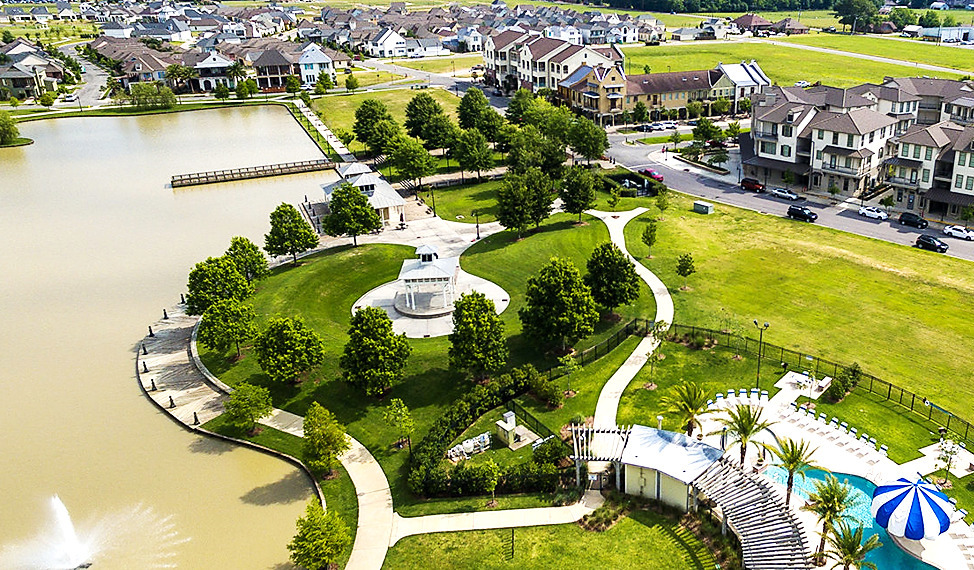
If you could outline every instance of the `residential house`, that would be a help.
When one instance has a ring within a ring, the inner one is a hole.
[[[36,46],[21,38],[0,47],[0,52],[5,58],[5,62],[0,64],[0,89],[4,90],[11,95],[19,98],[36,97],[46,91],[56,91],[60,82],[64,78],[65,69],[61,62],[53,58]]]
[[[303,85],[311,85],[317,82],[322,73],[329,75],[335,81],[335,69],[332,59],[323,51],[321,47],[313,43],[307,43],[301,50],[301,54],[297,63],[300,73],[301,81]]]
[[[747,13],[731,21],[735,26],[742,31],[748,31],[756,35],[760,32],[766,32],[771,29],[773,23],[757,14]]]
[[[857,108],[844,112],[824,111],[818,112],[809,125],[812,132],[811,177],[810,188],[825,190],[836,188],[845,195],[859,195],[866,190],[875,186],[880,178],[880,166],[883,162],[887,144],[894,135],[895,119],[869,108]]]
[[[406,57],[406,39],[393,29],[387,28],[383,28],[374,34],[368,41],[364,47],[368,54],[373,57]]]
[[[504,85],[509,91],[518,86],[533,90],[544,88],[557,89],[558,84],[575,70],[584,65],[609,67],[624,62],[624,54],[616,46],[603,46],[597,47],[572,44],[566,41],[509,30],[488,38],[484,50],[484,61],[488,83]]]
[[[103,35],[87,44],[102,56],[119,63],[122,75],[119,80],[124,89],[128,89],[131,84],[141,82],[165,81],[166,77],[165,70],[170,65],[182,62],[171,52],[160,52],[147,47],[135,38],[111,38]]]
[[[543,33],[544,37],[551,38],[564,41],[572,44],[579,45],[583,44],[583,37],[579,29],[571,25],[554,25],[544,28]]]
[[[192,40],[192,34],[187,24],[181,21],[173,19],[170,19],[160,23],[156,22],[137,22],[133,24],[132,37],[149,37],[163,41],[176,42],[187,42]]]
[[[775,23],[771,26],[771,30],[777,33],[783,33],[787,35],[800,34],[808,34],[809,28],[793,18],[785,18]]]
[[[471,52],[477,52],[482,51],[485,37],[480,31],[477,26],[465,26],[456,31],[456,36],[458,47],[460,47],[460,51]]]
[[[7,23],[14,24],[31,22],[33,19],[32,15],[19,7],[4,7],[0,13],[2,23]]]
[[[405,42],[405,51],[406,57],[424,57],[449,55],[451,52],[443,46],[440,39],[436,38],[421,38],[419,39],[407,39]]]
[[[236,81],[227,76],[227,70],[234,62],[230,59],[215,51],[206,52],[194,50],[183,53],[182,64],[191,67],[196,71],[197,77],[191,79],[192,90],[211,91],[221,84],[231,89],[236,88]]]
[[[963,207],[974,205],[974,128],[948,121],[931,125],[915,125],[896,139],[894,149],[886,163],[886,181],[895,192],[897,202],[912,210],[915,205],[919,211],[944,218],[949,216],[956,219]]]
[[[739,64],[718,64],[717,69],[727,76],[733,87],[729,94],[722,88],[715,94],[718,98],[722,97],[731,101],[732,105],[731,109],[736,112],[742,99],[749,98],[754,94],[759,92],[766,86],[772,85],[772,81],[766,75],[754,59],[749,62],[743,62]]]
[[[64,21],[74,21],[82,19],[78,14],[73,11],[69,2],[59,1],[55,3],[55,16],[57,20]]]
[[[30,12],[32,19],[43,26],[46,26],[50,22],[55,19],[55,15],[49,12],[46,7],[35,7]]]
[[[325,195],[326,204],[330,203],[333,192],[347,183],[359,189],[361,193],[368,197],[369,204],[379,215],[384,225],[397,225],[404,219],[405,207],[405,200],[392,187],[386,180],[360,163],[350,163],[339,168],[338,172],[342,179],[322,187]]]
[[[298,75],[297,65],[300,55],[277,48],[272,48],[263,51],[252,64],[256,72],[258,85],[263,91],[283,91],[286,85],[286,77],[293,75]]]
[[[101,25],[101,33],[107,37],[118,38],[131,38],[134,31],[134,26],[128,23],[110,22],[106,22]]]

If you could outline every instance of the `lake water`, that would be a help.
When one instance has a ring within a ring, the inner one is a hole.
[[[188,568],[288,568],[286,545],[311,493],[308,481],[292,466],[262,454],[194,436],[157,411],[141,394],[134,378],[134,347],[164,308],[178,301],[191,265],[211,255],[221,255],[233,235],[243,235],[262,246],[270,211],[283,201],[297,203],[337,177],[330,172],[174,190],[166,186],[173,174],[321,158],[321,153],[285,110],[276,106],[137,117],[60,119],[21,124],[22,135],[36,140],[33,146],[0,150],[0,443],[0,554],[0,567],[12,563],[14,550],[29,550],[53,526],[49,498],[58,492],[83,537],[103,537],[105,554],[94,557],[97,569],[173,566]]]

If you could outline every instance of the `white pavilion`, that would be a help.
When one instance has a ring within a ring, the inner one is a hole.
[[[460,272],[459,257],[439,258],[436,247],[428,245],[422,245],[416,248],[417,258],[404,260],[398,278],[402,288],[396,294],[394,305],[397,311],[405,315],[429,318],[452,313],[458,289],[457,282]]]

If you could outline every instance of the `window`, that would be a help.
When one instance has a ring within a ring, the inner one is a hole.
[[[918,159],[920,158],[921,146],[919,145],[914,145],[913,148],[913,157],[914,159]]]
[[[971,153],[969,156],[969,160],[968,165],[972,167],[974,167],[974,153]]]
[[[901,146],[901,156],[904,157],[908,157],[909,153],[909,145],[905,143],[904,142]]]
[[[932,158],[933,147],[925,147],[925,160],[930,161]]]
[[[793,130],[792,126],[788,125],[783,125],[781,133],[783,137],[791,137],[793,132]]]
[[[870,143],[874,142],[875,138],[875,131],[874,131],[869,134],[869,141]]]
[[[929,182],[930,178],[930,170],[928,169],[922,169],[922,174],[921,178],[924,183]]]
[[[785,157],[790,157],[791,155],[791,147],[787,145],[782,145],[781,150],[781,155]]]
[[[958,153],[958,159],[957,163],[959,166],[963,166],[965,164],[966,160],[966,153]]]
[[[855,146],[855,136],[851,134],[847,134],[847,144],[846,146],[851,148]]]
[[[815,156],[816,160],[822,160],[823,153],[821,150],[817,150]]]
[[[955,183],[955,188],[962,188],[963,184],[964,176],[959,174],[956,176]]]
[[[886,127],[883,127],[881,131],[881,137],[885,137],[886,135]]]
[[[819,140],[823,140],[824,138],[824,131],[822,130],[818,130],[817,133],[817,137]]]
[[[839,138],[839,134],[837,133],[832,133],[832,144],[834,145],[838,145]]]
[[[845,157],[844,160],[844,165],[847,169],[852,167],[852,161],[851,157]]]
[[[968,192],[974,190],[974,176],[970,176],[966,178],[966,183],[965,188]]]
[[[777,145],[773,142],[761,141],[760,146],[760,152],[764,154],[775,154],[777,149]]]

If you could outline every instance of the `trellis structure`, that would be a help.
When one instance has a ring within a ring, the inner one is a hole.
[[[570,430],[573,442],[573,453],[570,458],[575,461],[576,471],[576,483],[581,487],[581,463],[586,462],[610,462],[614,464],[616,473],[616,487],[621,489],[621,462],[622,454],[631,433],[631,427],[599,428],[587,426],[572,426]]]

